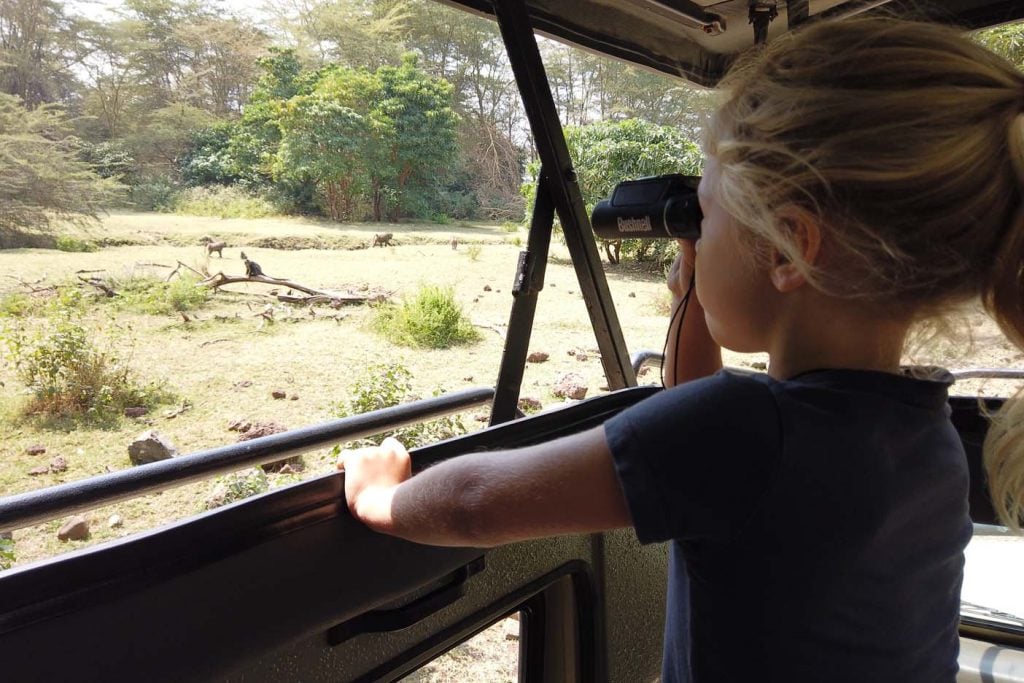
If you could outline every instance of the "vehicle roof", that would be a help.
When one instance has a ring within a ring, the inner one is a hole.
[[[1024,19],[1024,3],[1019,0],[940,0],[928,4],[915,0],[547,0],[525,0],[535,31],[565,42],[689,80],[700,85],[712,86],[722,77],[733,57],[755,43],[749,19],[751,4],[767,10],[773,6],[778,13],[768,27],[768,39],[804,21],[867,12],[905,13],[975,29]],[[441,0],[448,4],[467,8],[479,14],[493,15],[491,0]]]

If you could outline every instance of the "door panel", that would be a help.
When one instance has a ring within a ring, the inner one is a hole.
[[[645,617],[658,612],[664,576],[664,551],[658,548],[638,550],[633,533],[570,537],[512,545],[488,552],[423,546],[372,533],[350,517],[343,501],[343,474],[334,474],[259,496],[144,534],[0,574],[0,658],[5,673],[20,681],[115,680],[128,676],[148,680],[394,680],[500,617],[522,607],[533,647],[523,665],[544,673],[544,680],[602,680],[607,670],[617,680],[634,680],[637,671],[656,670],[660,654],[660,615],[648,648],[639,643],[634,628],[622,623],[642,610]],[[415,451],[417,469],[467,450],[484,450],[545,440],[598,425],[615,412],[653,392],[649,387],[613,394]],[[637,590],[654,598],[646,609],[614,579],[614,566],[627,560]],[[631,646],[604,652],[605,629],[633,633]],[[562,666],[550,667],[550,657],[566,658]],[[47,656],[57,647],[61,657]],[[646,575],[656,590],[648,591]]]

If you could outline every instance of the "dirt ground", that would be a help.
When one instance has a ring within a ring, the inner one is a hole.
[[[0,495],[5,496],[129,467],[126,446],[141,431],[157,428],[182,454],[230,443],[238,436],[227,428],[235,420],[276,421],[292,429],[330,419],[335,404],[351,395],[354,379],[375,363],[403,365],[412,372],[415,393],[422,394],[495,384],[512,302],[511,288],[518,254],[527,240],[525,230],[491,224],[423,225],[342,225],[296,219],[228,220],[156,214],[115,214],[84,236],[110,245],[90,254],[38,249],[0,250],[0,294],[74,279],[81,269],[116,278],[145,274],[163,278],[180,262],[199,270],[242,275],[241,249],[268,274],[325,290],[359,292],[385,290],[396,301],[427,284],[449,286],[483,339],[474,345],[441,351],[392,347],[369,328],[374,311],[366,305],[310,310],[278,304],[264,284],[236,285],[185,321],[177,315],[121,314],[119,324],[130,323],[135,341],[131,364],[142,378],[166,384],[186,407],[124,421],[115,428],[70,428],[43,430],[35,422],[15,417],[24,393],[7,361],[0,368]],[[549,354],[546,362],[528,364],[521,393],[551,409],[564,401],[551,394],[554,383],[569,372],[581,376],[590,397],[605,390],[605,381],[593,332],[567,250],[555,239],[529,348]],[[214,484],[204,481],[91,511],[92,535],[87,541],[60,542],[55,538],[61,519],[14,532],[18,565],[162,525],[199,511]],[[661,273],[629,263],[604,268],[630,352],[662,349],[669,301]],[[1024,355],[1005,341],[995,325],[977,310],[969,310],[956,318],[957,337],[929,339],[908,355],[907,362],[962,368],[1024,368]],[[271,487],[333,470],[333,460],[325,450],[305,455],[306,471],[300,475],[271,475]],[[966,395],[1006,395],[1017,388],[1011,381],[971,380],[958,383],[954,392]],[[462,680],[459,661],[475,657],[456,653],[446,666],[417,673],[416,681]],[[502,621],[484,639],[514,661],[514,627]],[[726,365],[762,369],[767,357],[726,353]],[[58,455],[66,459],[67,471],[30,476],[28,471]],[[203,235],[228,242],[222,258],[208,257],[198,241]],[[394,232],[395,247],[368,248],[376,232]],[[487,411],[477,409],[462,418],[470,430],[483,426]],[[506,664],[497,664],[486,680],[514,680]],[[298,397],[294,400],[274,400],[275,389]],[[641,376],[641,383],[658,383],[657,371]],[[29,455],[32,445],[45,445],[45,455]],[[116,513],[124,524],[112,529],[107,520]],[[273,323],[260,316],[271,306]]]

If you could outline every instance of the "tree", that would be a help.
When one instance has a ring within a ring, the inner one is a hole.
[[[616,184],[625,180],[670,173],[700,175],[701,155],[699,147],[673,127],[656,125],[639,119],[629,119],[621,122],[604,122],[565,129],[565,136],[585,205],[589,214],[598,201],[608,197]],[[670,242],[665,240],[657,244],[637,239],[629,239],[622,242],[622,251],[638,260],[644,260],[652,251],[660,258]],[[535,197],[539,161],[528,165],[528,173],[531,179],[523,188],[531,208]],[[606,249],[609,260],[614,263],[618,261],[610,249]]]
[[[77,61],[74,21],[65,15],[62,5],[54,0],[0,0],[0,91],[19,97],[26,106],[33,108],[43,103],[69,100],[75,81],[69,66]]]
[[[322,96],[311,95],[298,97],[289,103],[282,121],[283,137],[279,153],[280,166],[286,174],[293,175],[302,180],[311,180],[316,187],[319,203],[331,220],[351,219],[354,214],[355,204],[363,189],[364,167],[361,152],[368,134],[366,120],[354,111]]]
[[[310,93],[300,93],[277,105],[275,122],[281,133],[275,168],[277,178],[310,181],[316,185],[320,203],[332,218],[353,217],[359,197],[369,205],[374,220],[397,220],[404,215],[429,215],[436,191],[455,161],[457,117],[451,107],[451,87],[443,80],[431,78],[417,67],[415,56],[408,55],[400,67],[382,67],[372,73],[341,66],[322,68]]]
[[[445,177],[454,160],[457,149],[455,136],[458,118],[451,106],[452,88],[445,80],[431,78],[419,68],[415,55],[406,54],[400,67],[382,67],[376,72],[381,84],[381,101],[374,107],[375,116],[390,133],[387,139],[387,165],[380,176],[381,184],[393,197],[388,217],[395,222],[405,214],[423,215],[429,203],[429,195]],[[375,200],[375,219],[380,220],[380,204]]]
[[[8,235],[28,229],[46,229],[54,218],[84,221],[95,219],[102,206],[112,198],[116,188],[113,181],[102,179],[78,158],[80,144],[60,107],[56,105],[41,105],[32,110],[27,109],[19,98],[6,94],[0,94],[0,235]]]

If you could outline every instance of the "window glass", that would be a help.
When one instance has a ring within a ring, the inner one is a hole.
[[[1024,536],[1012,534],[1002,527],[975,524],[974,535],[966,551],[965,578],[961,596],[963,616],[1024,627],[1024,591],[1019,589],[1020,578],[1024,573]]]
[[[498,622],[402,679],[408,683],[454,683],[462,681],[485,681],[497,683],[513,683],[518,681],[520,625],[520,614],[518,612]]]

